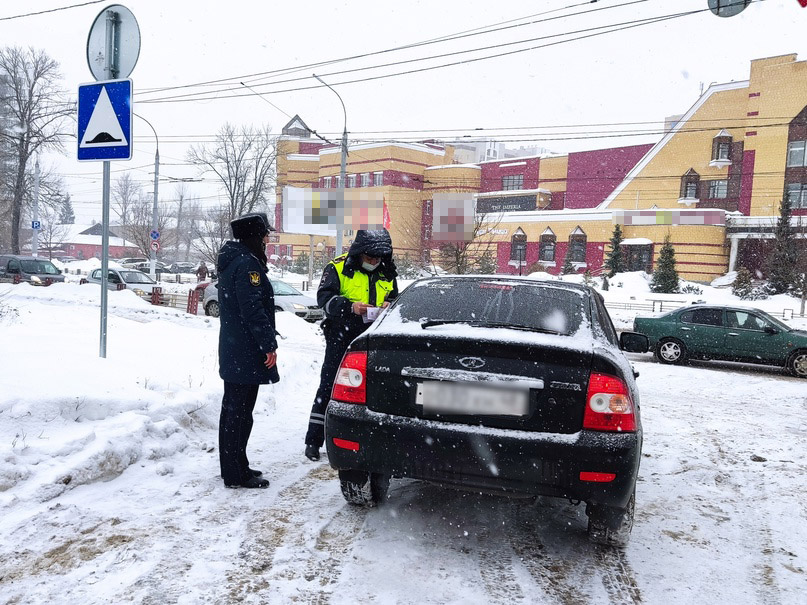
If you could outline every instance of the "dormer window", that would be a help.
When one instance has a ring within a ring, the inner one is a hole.
[[[691,168],[682,176],[679,202],[690,204],[698,201],[699,176],[700,175]]]
[[[710,166],[717,167],[724,167],[731,164],[731,149],[733,140],[730,134],[723,128],[713,139],[712,150]]]
[[[511,238],[511,243],[510,264],[518,263],[523,265],[526,264],[527,237],[525,232],[519,227]]]
[[[553,231],[548,226],[541,235],[540,240],[539,257],[539,261],[547,263],[552,263],[554,267],[555,257],[556,237]]]

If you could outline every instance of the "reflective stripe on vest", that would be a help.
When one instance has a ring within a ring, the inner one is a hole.
[[[347,256],[346,254],[332,260],[330,264],[335,268],[340,280],[340,294],[346,297],[352,302],[370,303],[369,290],[370,278],[368,274],[358,270],[354,271],[353,276],[348,277],[342,273]],[[393,281],[384,279],[378,279],[375,283],[376,298],[375,305],[380,306],[384,303],[387,297],[393,288]]]

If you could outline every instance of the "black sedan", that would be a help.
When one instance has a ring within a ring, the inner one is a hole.
[[[593,542],[622,546],[627,542],[633,522],[636,481],[642,445],[639,399],[632,367],[620,349],[644,353],[649,345],[646,336],[624,332],[619,340],[599,294],[587,287],[564,283],[504,277],[456,276],[422,279],[409,286],[367,331],[351,344],[338,372],[326,416],[326,443],[330,464],[339,471],[342,492],[348,502],[369,507],[386,498],[390,477],[410,477],[450,486],[509,495],[546,495],[586,502],[590,537]]]

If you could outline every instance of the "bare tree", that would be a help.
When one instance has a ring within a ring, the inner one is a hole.
[[[153,200],[142,196],[132,205],[129,225],[123,231],[124,237],[137,246],[142,252],[147,254],[150,249],[151,240],[150,233],[153,228]],[[165,205],[158,205],[158,225],[157,229],[161,234],[161,244],[163,248],[170,248],[174,245],[175,239],[174,234],[170,231],[169,226],[172,220],[170,209]]]
[[[276,173],[275,166],[277,137],[272,136],[270,126],[259,128],[244,125],[239,129],[227,122],[220,130],[214,143],[209,146],[192,146],[188,153],[188,161],[199,168],[202,174],[213,173],[223,186],[228,198],[227,216],[230,221],[243,214],[267,207],[276,183]]]
[[[53,259],[53,251],[64,243],[69,231],[69,226],[59,222],[59,214],[57,210],[46,205],[40,213],[41,225],[40,238],[42,246],[46,249],[49,259]]]
[[[206,261],[215,264],[221,247],[230,237],[230,208],[226,207],[208,209],[196,226],[194,233],[193,247],[202,257]]]
[[[111,194],[113,204],[112,208],[118,216],[123,232],[126,232],[132,220],[135,208],[143,194],[141,184],[133,180],[129,172],[125,172],[114,183]]]
[[[20,253],[20,225],[24,201],[30,182],[28,175],[30,158],[36,153],[61,146],[62,138],[66,133],[62,127],[65,117],[73,113],[73,106],[67,102],[65,92],[57,85],[61,77],[57,63],[43,51],[31,48],[5,47],[0,50],[0,77],[4,77],[3,95],[0,99],[1,110],[11,122],[5,137],[12,141],[11,158],[13,162],[13,172],[10,176],[10,245],[15,254]]]
[[[454,241],[442,243],[439,247],[439,259],[444,270],[459,274],[476,273],[480,272],[489,273],[492,260],[491,255],[496,251],[496,243],[494,239],[495,231],[500,223],[502,217],[475,213],[471,238],[464,241]]]

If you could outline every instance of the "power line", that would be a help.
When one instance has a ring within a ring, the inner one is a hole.
[[[0,17],[0,21],[5,21],[50,13],[96,4],[107,1],[108,0],[93,0],[82,3],[45,10],[23,14],[5,17]]]
[[[535,41],[587,32],[595,32],[576,37],[525,48],[431,66],[333,83],[333,86],[367,82],[392,77],[417,73],[472,63],[540,49],[634,28],[701,13],[709,10],[708,8],[600,26],[534,38],[419,58],[378,65],[333,72],[323,75],[330,76],[369,70],[431,60],[497,48],[508,47]],[[170,103],[230,99],[253,96],[255,94],[232,94],[225,96],[198,96],[235,91],[237,87],[207,91],[142,100],[141,103]],[[275,94],[308,90],[321,88],[321,84],[310,86],[266,91],[262,94]],[[309,79],[306,77],[283,80],[258,86],[266,86]]]
[[[518,21],[591,4],[591,0],[564,7],[530,15],[494,24],[443,36],[436,38],[372,52],[349,56],[291,67],[206,81],[184,85],[173,86],[150,89],[146,89],[140,93],[144,94],[223,83],[228,81],[291,73],[334,64],[418,47],[440,42],[450,41],[479,30],[489,30],[478,33],[492,33],[501,30],[492,28]],[[604,7],[549,19],[522,24],[520,26],[529,25],[555,19],[572,17],[598,11],[611,9],[647,1],[649,0],[636,0],[613,6]]]

